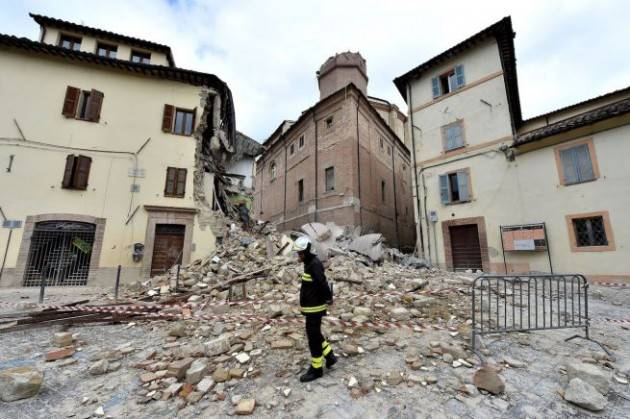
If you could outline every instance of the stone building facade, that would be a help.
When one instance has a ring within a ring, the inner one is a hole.
[[[319,70],[320,101],[302,113],[298,121],[284,121],[264,143],[265,150],[256,166],[254,205],[254,216],[259,219],[277,222],[281,230],[297,229],[307,222],[334,222],[339,225],[363,226],[364,230],[382,233],[390,245],[403,248],[413,248],[415,240],[412,197],[410,152],[396,132],[403,133],[404,115],[388,101],[367,97],[367,77],[365,61],[358,53],[342,53],[330,58]]]

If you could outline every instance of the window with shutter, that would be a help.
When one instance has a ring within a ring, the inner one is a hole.
[[[557,149],[556,151],[560,161],[562,182],[565,185],[577,184],[590,181],[597,178],[591,155],[589,148],[589,143],[577,145],[569,148]]]
[[[443,143],[444,151],[449,151],[460,148],[465,146],[463,134],[463,122],[460,120],[442,127]]]
[[[185,195],[186,178],[187,174],[187,170],[185,169],[178,169],[177,174],[177,179],[176,196],[180,197],[184,197]]]
[[[62,183],[62,187],[68,189],[72,188],[73,184],[73,176],[76,156],[72,155],[68,155],[66,158],[66,163]]]
[[[170,133],[172,131],[173,127],[173,122],[175,111],[175,107],[172,105],[165,104],[164,107],[162,127],[162,131]]]
[[[464,86],[465,84],[463,65],[459,65],[455,67],[455,72],[456,88],[458,89]]]
[[[91,165],[92,160],[90,157],[79,155],[76,160],[76,168],[73,181],[73,185],[74,189],[84,190],[87,189],[88,181]]]
[[[165,190],[164,194],[168,197],[174,197],[183,198],[185,195],[186,180],[187,174],[187,169],[180,168],[168,167],[167,170],[165,186]]]
[[[62,115],[68,118],[74,118],[77,108],[81,91],[80,89],[72,86],[67,86],[66,93],[63,105],[62,111]]]
[[[87,106],[86,119],[93,122],[97,122],[100,120],[100,116],[101,110],[104,94],[98,90],[92,89],[90,93],[88,102]]]
[[[459,196],[459,202],[466,202],[470,200],[469,193],[469,186],[468,171],[459,171],[456,175],[457,179]]]
[[[454,172],[441,175],[439,177],[440,200],[442,204],[447,204],[467,202],[471,200],[470,182],[469,169],[465,169]]]
[[[382,180],[381,183],[381,194],[382,202],[385,203],[386,201],[386,184],[384,180]]]
[[[440,96],[441,94],[440,86],[438,77],[433,77],[432,80],[432,92],[433,98],[436,98]]]
[[[177,169],[175,168],[169,167],[168,166],[167,171],[165,186],[165,190],[164,192],[165,196],[174,196],[175,194],[177,171]]]
[[[448,176],[446,175],[441,175],[440,174],[439,179],[440,199],[442,204],[447,204],[450,202],[450,198],[448,180]]]

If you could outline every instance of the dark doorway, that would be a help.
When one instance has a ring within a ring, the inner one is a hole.
[[[69,286],[86,285],[90,268],[90,264],[95,235],[95,224],[67,221],[59,221],[48,221],[36,223],[32,234],[28,257],[24,273],[24,286],[39,286],[42,280],[46,281],[46,286],[55,286],[64,285]]]
[[[483,269],[482,262],[481,248],[479,238],[478,228],[477,224],[466,224],[468,225],[452,226],[449,227],[453,266],[453,271],[463,271],[469,269]]]
[[[174,265],[181,263],[182,257],[185,233],[185,226],[174,224],[157,224],[156,226],[150,276],[163,274]]]

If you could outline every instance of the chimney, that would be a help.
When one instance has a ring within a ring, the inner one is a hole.
[[[368,80],[367,73],[366,62],[359,52],[355,53],[349,51],[342,53],[336,54],[328,59],[320,68],[317,74],[318,83],[320,92],[320,100],[336,92],[351,83],[352,83],[367,96],[367,86]]]

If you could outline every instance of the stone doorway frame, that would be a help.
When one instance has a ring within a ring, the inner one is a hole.
[[[486,228],[485,221],[485,217],[481,216],[482,217],[473,217],[449,220],[441,222],[442,228],[444,251],[447,271],[453,271],[453,259],[451,243],[450,226],[477,225],[480,247],[482,263],[482,268],[484,272],[490,272],[490,262],[488,248]]]
[[[27,263],[31,245],[32,238],[36,223],[46,221],[68,221],[88,223],[95,225],[95,233],[93,246],[89,264],[89,272],[86,286],[90,286],[90,282],[95,282],[100,266],[100,261],[104,232],[106,223],[106,219],[87,215],[64,213],[54,213],[50,214],[42,214],[26,217],[23,234],[16,264],[14,278],[15,286],[23,286],[23,276]]]
[[[157,224],[173,224],[185,226],[184,242],[182,254],[182,264],[186,264],[190,262],[192,250],[192,242],[194,219],[198,211],[196,208],[177,207],[173,207],[149,205],[143,205],[148,215],[144,244],[143,271],[143,277],[149,278],[152,264],[156,228]]]

